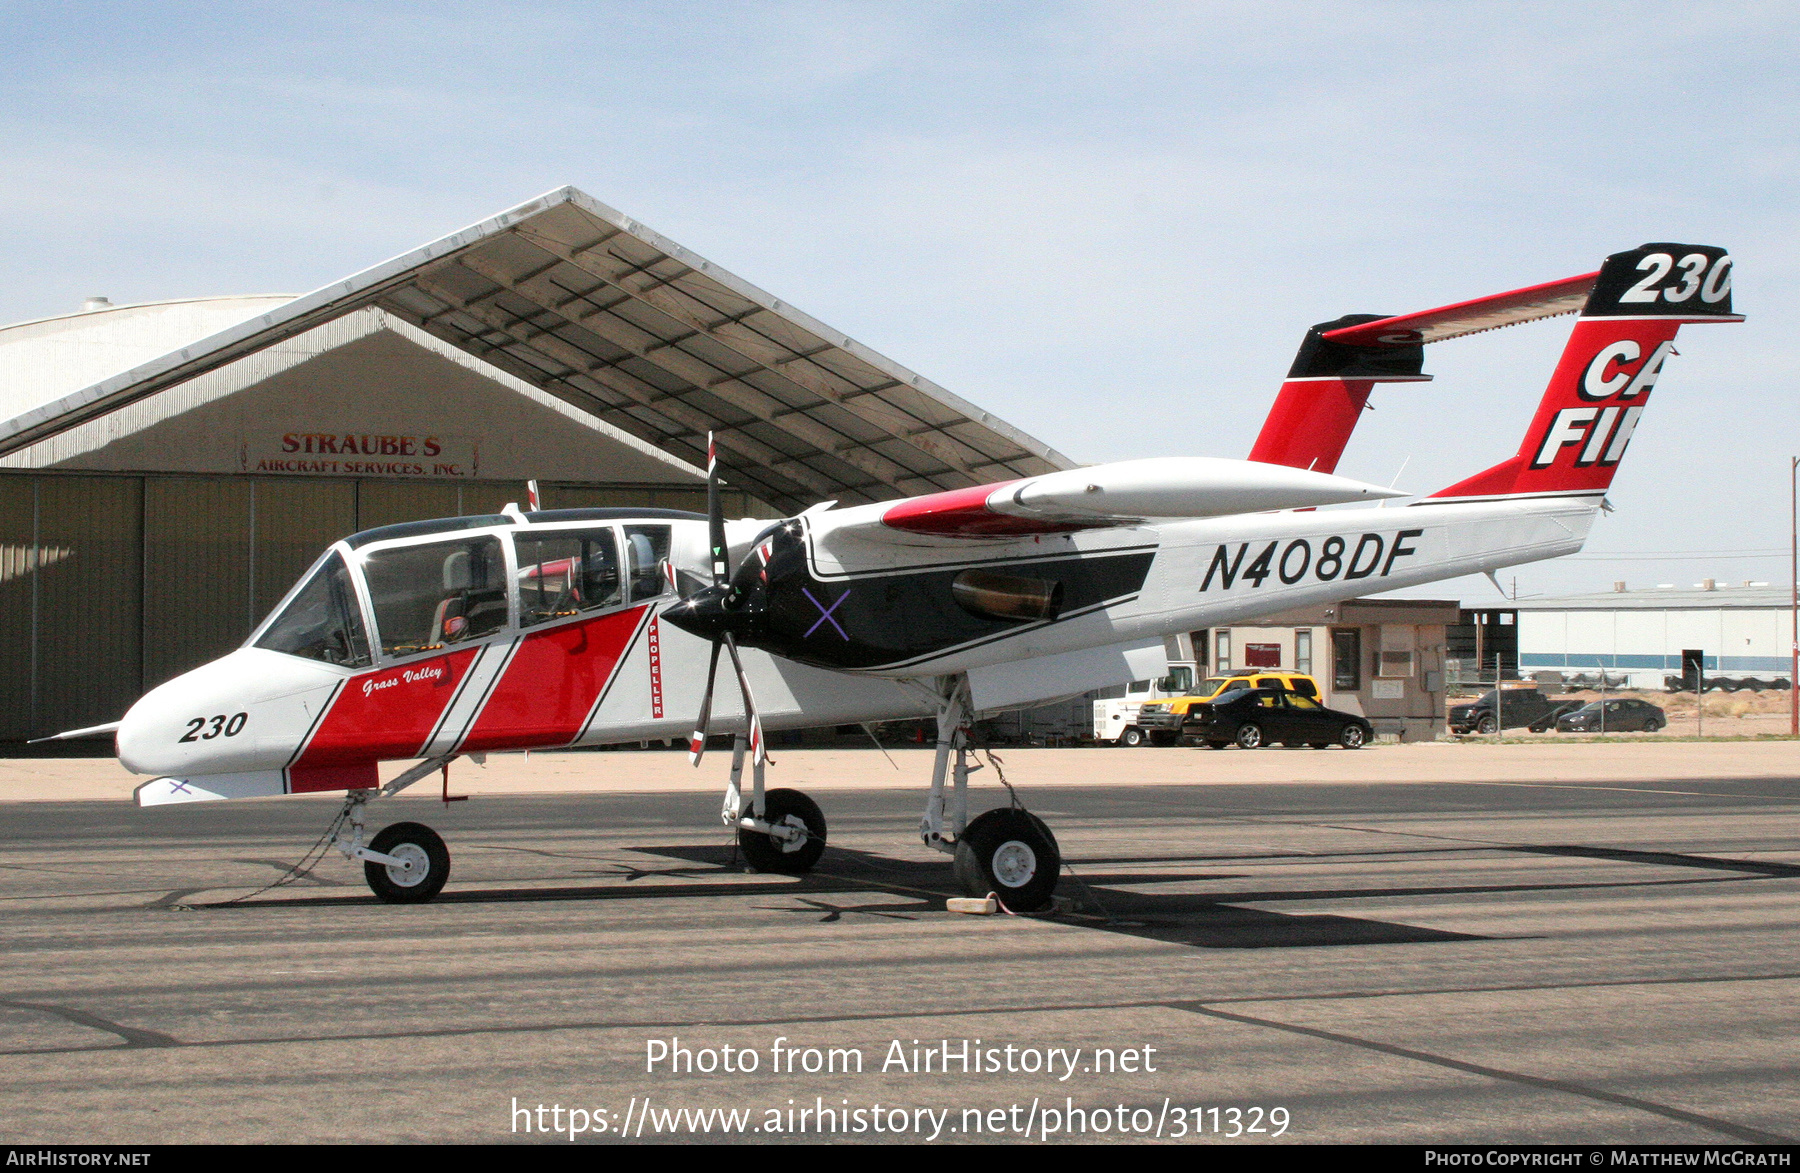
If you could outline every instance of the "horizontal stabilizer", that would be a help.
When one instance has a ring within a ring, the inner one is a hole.
[[[1026,479],[911,498],[882,507],[875,527],[956,538],[998,538],[1133,525],[1152,519],[1202,518],[1401,497],[1405,493],[1323,473],[1259,462],[1197,457],[1170,457],[1127,461],[1053,473]]]
[[[1341,345],[1364,347],[1395,347],[1416,346],[1582,310],[1599,275],[1599,271],[1428,310],[1346,326],[1323,334],[1324,340]]]

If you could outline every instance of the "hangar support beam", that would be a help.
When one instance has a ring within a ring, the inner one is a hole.
[[[940,430],[926,421],[891,408],[885,411],[866,403],[867,396],[901,383],[890,379],[884,387],[866,388],[850,382],[847,389],[832,385],[832,375],[811,362],[813,355],[831,349],[826,345],[806,354],[787,353],[747,323],[746,319],[769,311],[759,306],[735,316],[711,307],[716,319],[708,323],[681,303],[681,298],[664,287],[672,281],[656,278],[641,287],[627,283],[627,276],[604,268],[588,259],[596,246],[576,250],[536,232],[522,231],[521,236],[549,253],[696,330],[758,367],[899,437],[925,455],[967,476],[976,477],[971,462],[948,441],[929,434]]]
[[[569,375],[580,375],[622,395],[700,436],[715,424],[680,401],[661,397],[661,391],[642,383],[607,360],[587,352],[547,331],[535,327],[527,334],[529,324],[489,304],[479,304],[458,296],[423,275],[415,279],[419,290],[464,313],[486,327],[561,363],[567,373],[555,375],[525,367],[532,381],[541,383],[547,378],[567,384]],[[720,446],[737,451],[765,469],[783,460],[786,455],[738,432],[726,431],[719,436]],[[833,495],[833,485],[807,468],[802,471],[787,469],[779,474],[803,487],[798,495],[790,488],[779,493],[782,498],[805,498],[808,494]],[[505,347],[495,347],[497,354],[509,354]],[[430,321],[421,327],[432,331]],[[492,353],[483,357],[496,362]]]

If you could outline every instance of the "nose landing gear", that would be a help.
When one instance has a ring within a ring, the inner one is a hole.
[[[435,771],[448,768],[449,757],[419,763],[379,790],[363,789],[348,791],[344,808],[330,834],[330,844],[348,859],[363,860],[365,879],[375,896],[386,903],[423,903],[432,900],[443,889],[450,871],[450,855],[442,838],[427,825],[403,821],[384,828],[364,847],[364,808],[371,798],[393,794]],[[351,827],[347,836],[340,830],[346,821]]]
[[[378,898],[387,903],[422,903],[430,900],[440,892],[448,878],[450,862],[449,853],[441,837],[429,827],[413,822],[402,822],[385,827],[370,843],[370,854],[384,854],[396,862],[387,863],[365,858],[364,868],[366,882]]]

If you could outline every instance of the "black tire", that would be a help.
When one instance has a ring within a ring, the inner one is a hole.
[[[1367,743],[1367,735],[1362,727],[1354,723],[1348,723],[1340,733],[1339,744],[1347,750],[1354,750],[1362,748]]]
[[[1491,714],[1485,714],[1480,717],[1475,726],[1475,733],[1486,735],[1495,733],[1498,728],[1497,719]]]
[[[796,844],[780,844],[765,833],[742,828],[738,832],[739,849],[757,872],[781,874],[801,874],[811,870],[821,857],[826,845],[827,825],[821,810],[811,798],[796,789],[779,788],[765,792],[765,818],[773,824],[795,821],[806,828],[807,835]]]
[[[1646,718],[1643,727],[1644,732],[1649,733],[1655,733],[1660,731],[1664,726],[1664,722],[1656,717]]]
[[[1245,723],[1238,728],[1235,737],[1235,744],[1244,749],[1256,749],[1264,746],[1263,731],[1260,726],[1254,723]]]
[[[1058,882],[1061,865],[1060,850],[1050,829],[1036,816],[1020,808],[1001,808],[984,813],[971,821],[957,843],[954,866],[958,882],[968,896],[980,898],[992,893],[1012,912],[1034,912],[1048,907]]]
[[[1232,743],[1230,741],[1212,740],[1205,741],[1207,748],[1215,750],[1222,750],[1230,747]]]
[[[370,850],[402,858],[421,870],[415,871],[365,860],[365,879],[374,894],[383,902],[401,904],[428,902],[440,892],[446,883],[450,868],[450,856],[442,838],[429,827],[414,822],[403,822],[388,826],[378,833],[369,844]]]
[[[1148,737],[1145,731],[1135,726],[1129,726],[1121,733],[1120,744],[1129,747],[1136,747],[1147,743]]]

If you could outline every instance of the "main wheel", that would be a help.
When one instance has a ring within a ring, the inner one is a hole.
[[[1001,808],[986,812],[972,821],[957,842],[954,871],[965,893],[978,899],[992,893],[1010,910],[1024,912],[1046,908],[1057,885],[1061,865],[1060,852],[1053,834],[1043,821],[1021,808]]]
[[[1661,730],[1664,724],[1659,718],[1652,717],[1645,720],[1643,728],[1646,733],[1655,733]]]
[[[827,825],[821,810],[811,798],[797,790],[781,788],[767,791],[765,795],[765,818],[769,823],[798,829],[804,833],[783,843],[765,833],[744,828],[738,830],[738,846],[750,864],[761,873],[800,874],[811,870],[821,857],[826,844]]]
[[[1246,723],[1237,730],[1235,741],[1240,748],[1249,749],[1255,749],[1263,746],[1263,732],[1260,726],[1253,723]]]
[[[1120,740],[1121,744],[1128,747],[1136,747],[1144,744],[1149,740],[1145,731],[1135,726],[1130,726],[1125,729],[1121,735]]]
[[[365,880],[379,900],[390,903],[424,903],[435,897],[444,887],[450,868],[450,856],[442,838],[429,827],[414,822],[403,822],[388,826],[378,833],[369,844],[371,850],[395,857],[402,862],[397,866],[365,860]]]
[[[1340,735],[1339,742],[1344,748],[1352,750],[1361,748],[1365,743],[1366,738],[1362,727],[1353,723],[1345,725]]]
[[[1480,734],[1494,734],[1498,728],[1497,720],[1492,714],[1485,714],[1478,721],[1474,731]]]

